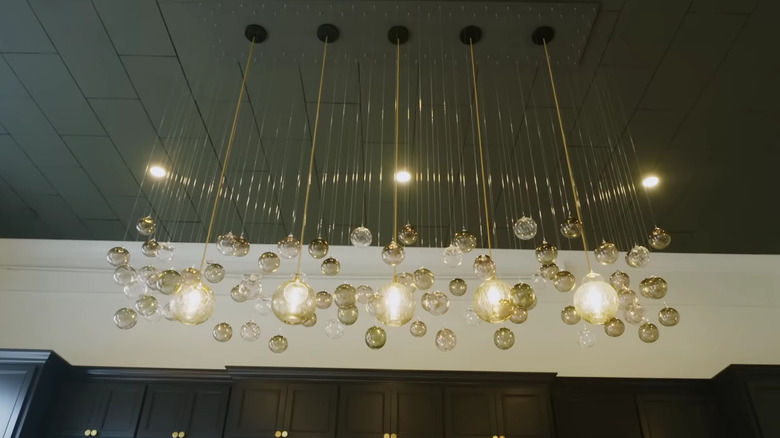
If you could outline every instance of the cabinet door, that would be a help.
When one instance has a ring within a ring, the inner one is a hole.
[[[719,426],[714,404],[708,400],[697,396],[675,395],[665,395],[643,395],[637,396],[637,405],[643,432],[644,438],[709,438],[721,436],[722,430]]]
[[[187,427],[188,412],[191,410],[193,398],[189,384],[150,384],[147,391],[147,395],[143,405],[140,422],[136,437],[151,438],[170,437],[173,432],[186,431]]]
[[[180,430],[185,432],[185,437],[196,438],[209,438],[222,437],[225,426],[225,421],[227,406],[229,398],[230,388],[229,384],[200,384],[192,390],[192,400],[186,423],[186,426]]]
[[[225,432],[225,438],[240,438],[273,437],[276,431],[281,431],[284,418],[284,410],[287,388],[287,384],[264,382],[245,381],[234,384],[230,404],[230,410]]]
[[[290,384],[287,389],[284,420],[282,430],[287,432],[291,438],[330,438],[335,437],[337,404],[338,396],[338,386],[329,384]]]
[[[338,434],[339,438],[380,438],[386,433],[392,433],[390,422],[391,417],[390,408],[390,395],[387,388],[383,385],[342,385],[340,391]]]
[[[552,429],[549,396],[546,388],[527,387],[529,388],[509,388],[497,390],[498,422],[498,435],[508,438],[522,437],[531,438],[552,437]]]
[[[450,438],[483,438],[497,435],[496,427],[496,398],[492,389],[475,387],[471,388],[447,388],[445,392],[445,437]]]
[[[440,387],[418,385],[420,386],[400,386],[394,387],[392,430],[400,438],[439,438],[443,437],[442,424],[443,420],[442,413],[442,391]]]
[[[58,398],[54,434],[61,436],[84,436],[85,430],[92,429],[96,430],[99,435],[120,438],[131,437],[135,435],[146,385],[129,383],[93,382],[70,382],[63,385]]]
[[[36,370],[35,366],[21,365],[3,365],[0,369],[0,437],[3,438],[15,436],[17,422],[27,396],[28,389],[33,381]]]
[[[752,382],[747,385],[747,389],[750,396],[757,423],[764,437],[776,437],[780,436],[780,403],[780,383],[770,382]]]
[[[585,438],[589,433],[600,438],[643,438],[637,413],[633,394],[595,394],[582,392],[577,394],[554,393],[552,400],[554,412],[556,432],[558,438]]]

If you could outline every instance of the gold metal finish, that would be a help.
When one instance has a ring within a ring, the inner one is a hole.
[[[488,251],[492,260],[492,246],[491,239],[492,227],[489,218],[486,181],[485,173],[484,156],[481,132],[481,128],[479,108],[479,103],[476,79],[476,74],[474,58],[473,44],[470,39],[469,46],[472,75],[476,121],[477,133],[480,159],[482,188],[484,205],[484,211],[486,223]],[[496,435],[492,438],[498,438]]]
[[[391,433],[391,436],[389,437],[393,438],[397,438],[397,434],[395,433]]]
[[[178,432],[173,432],[172,434],[172,438],[178,438],[179,436]]]
[[[281,431],[276,431],[274,435],[277,438],[281,437]]]
[[[499,437],[495,435],[491,438],[497,438]]]
[[[285,438],[288,436],[288,432],[286,431],[282,431],[282,437]]]
[[[500,436],[498,437],[500,438],[506,438],[502,435]]]
[[[390,438],[390,434],[389,433],[385,433],[383,436],[383,438]]]
[[[97,435],[98,434],[97,430],[93,430],[95,429],[91,430],[90,435],[90,436],[94,436],[93,437]]]
[[[84,431],[84,436],[90,436],[90,434],[91,430],[88,429]]]
[[[185,432],[184,431],[180,431],[179,434],[179,438],[184,438],[185,434]]]

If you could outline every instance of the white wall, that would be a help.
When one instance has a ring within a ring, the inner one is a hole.
[[[193,328],[166,321],[152,323],[142,320],[130,331],[119,330],[111,323],[114,310],[130,304],[111,279],[112,268],[104,261],[105,253],[115,242],[16,240],[0,240],[0,348],[53,349],[75,365],[201,368],[221,368],[225,365],[554,372],[567,376],[648,377],[710,377],[731,363],[780,364],[780,334],[778,316],[780,308],[780,256],[653,254],[648,269],[629,269],[622,260],[613,267],[597,269],[606,277],[617,267],[631,274],[633,287],[647,275],[662,275],[670,284],[667,302],[681,311],[681,323],[675,328],[660,327],[661,337],[654,345],[640,342],[635,327],[628,325],[624,336],[611,340],[596,326],[596,345],[588,350],[578,347],[576,340],[580,326],[566,326],[559,320],[560,309],[570,303],[572,293],[560,293],[551,288],[537,293],[540,302],[523,325],[507,324],[516,334],[516,345],[509,351],[495,349],[491,338],[496,326],[484,323],[477,327],[466,326],[462,316],[477,281],[470,273],[472,259],[483,251],[475,250],[457,270],[443,266],[438,249],[410,249],[401,270],[411,271],[425,264],[437,274],[436,288],[446,290],[448,281],[457,275],[469,281],[469,294],[460,298],[454,297],[450,310],[444,317],[433,317],[418,307],[418,315],[429,327],[425,338],[413,338],[406,327],[388,330],[387,347],[374,352],[365,346],[362,335],[373,322],[363,308],[359,319],[340,340],[331,340],[324,335],[324,321],[335,317],[335,307],[318,313],[319,321],[313,328],[283,326],[273,316],[258,317],[251,303],[234,303],[226,294],[242,273],[256,271],[257,256],[272,247],[255,245],[249,255],[243,259],[221,257],[210,247],[210,256],[226,265],[231,276],[214,288],[218,295],[217,309],[210,322]],[[388,282],[393,271],[379,260],[379,248],[335,247],[330,252],[342,261],[342,274],[334,279],[310,274],[307,281],[317,290],[332,290],[343,281],[377,287]],[[537,265],[532,251],[495,251],[500,277],[510,282],[529,277]],[[161,268],[171,266],[179,269],[199,262],[202,245],[179,244],[173,263],[151,263]],[[458,346],[447,354],[434,348],[434,333],[444,326],[457,332]],[[562,252],[558,262],[579,277],[585,274],[583,252]],[[262,326],[262,339],[249,344],[238,336],[239,326],[251,317]],[[214,324],[227,320],[234,328],[234,338],[226,344],[217,343],[210,335]],[[289,338],[289,349],[283,354],[272,354],[267,347],[267,340],[279,331]],[[295,263],[286,261],[278,274],[264,280],[267,292],[293,271]],[[139,242],[128,242],[136,268],[150,261],[141,255]],[[307,255],[304,260],[304,273],[319,273],[318,264]],[[662,307],[660,303],[647,307],[653,316]]]

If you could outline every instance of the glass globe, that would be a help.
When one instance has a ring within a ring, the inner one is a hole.
[[[373,238],[371,231],[365,227],[361,226],[352,230],[350,234],[350,240],[353,246],[357,247],[362,248],[368,247],[371,243]]]
[[[315,313],[307,320],[302,323],[303,326],[306,327],[312,327],[315,325],[316,325],[318,319],[316,313]]]
[[[221,235],[217,237],[216,245],[219,252],[223,255],[229,256],[233,255],[233,245],[237,237],[231,233],[233,232],[228,232],[228,233]]]
[[[666,296],[668,289],[668,284],[662,277],[652,276],[642,280],[639,286],[639,290],[642,296],[652,299],[661,299]]]
[[[214,312],[215,306],[215,300],[214,295],[210,288],[202,283],[199,282],[194,284],[187,284],[183,286],[179,293],[175,295],[172,301],[172,306],[176,320],[187,325],[198,325],[208,320]]]
[[[263,290],[262,283],[262,278],[256,274],[245,274],[238,286],[238,293],[243,296],[245,300],[253,300],[261,296]]]
[[[438,349],[442,351],[447,352],[451,351],[455,348],[457,341],[456,335],[452,330],[445,328],[438,331],[435,339],[435,343]]]
[[[553,264],[557,260],[558,250],[556,246],[546,243],[548,242],[544,242],[536,248],[535,254],[538,261],[544,265],[549,264]]]
[[[392,241],[384,247],[381,254],[383,262],[387,264],[392,266],[396,266],[404,261],[405,255],[405,251],[403,247]]]
[[[116,267],[124,265],[128,265],[130,261],[130,254],[128,250],[122,247],[113,247],[107,252],[106,259],[110,265]]]
[[[201,274],[199,270],[193,267],[189,267],[181,271],[181,276],[183,284],[187,285],[190,284],[195,284],[201,282]]]
[[[448,311],[450,304],[449,298],[441,291],[436,291],[431,293],[429,309],[425,309],[435,316],[439,316],[443,315]]]
[[[638,331],[639,337],[643,342],[648,343],[652,343],[656,341],[659,337],[659,332],[658,328],[653,323],[645,322],[640,326]]]
[[[561,234],[565,237],[569,239],[574,239],[579,237],[582,233],[582,224],[580,220],[576,218],[568,217],[565,222],[561,224],[560,228]]]
[[[258,264],[261,271],[266,274],[270,274],[276,272],[280,266],[280,260],[279,256],[275,253],[271,252],[265,252],[258,258]]]
[[[375,317],[379,315],[384,313],[384,305],[382,296],[377,292],[370,297],[365,305],[366,311],[371,315]]]
[[[656,226],[649,236],[648,242],[651,247],[655,249],[662,250],[669,246],[671,242],[671,236],[663,229]]]
[[[586,321],[592,324],[603,324],[615,316],[618,310],[618,302],[617,293],[611,285],[603,281],[603,277],[597,273],[591,272],[583,278],[581,286],[575,292],[573,300],[578,314]]]
[[[381,305],[377,307],[377,312],[376,316],[381,322],[390,327],[399,327],[409,322],[414,315],[415,307],[415,302],[413,294],[413,289],[397,282],[392,282],[380,288],[378,292],[381,297]]]
[[[430,312],[430,310],[433,304],[432,302],[433,300],[433,296],[431,292],[426,292],[422,295],[421,300],[421,305],[423,309],[424,310]]]
[[[312,258],[319,259],[325,257],[328,253],[329,249],[329,245],[327,241],[321,238],[315,238],[309,244],[308,251]]]
[[[385,330],[377,326],[373,326],[366,330],[365,337],[365,342],[368,347],[372,349],[381,349],[386,344],[387,336]]]
[[[331,294],[326,291],[321,291],[316,294],[316,304],[317,308],[322,309],[326,309],[330,307],[332,303],[332,298]]]
[[[619,337],[624,333],[625,329],[625,325],[622,320],[616,318],[612,318],[604,324],[605,333],[609,336],[612,337]]]
[[[340,271],[340,263],[336,258],[330,257],[326,259],[321,263],[321,269],[322,273],[328,276],[333,276],[337,275]]]
[[[500,327],[494,334],[494,342],[495,346],[501,350],[508,350],[514,345],[515,341],[515,337],[513,332],[509,329],[505,327]]]
[[[298,325],[309,319],[314,313],[316,309],[314,290],[297,275],[291,280],[281,283],[276,289],[272,298],[272,310],[279,320],[287,324],[294,325]]]
[[[548,264],[544,264],[540,267],[539,272],[542,277],[546,280],[550,281],[554,281],[556,275],[560,272],[560,268],[554,263],[550,263]]]
[[[356,301],[362,304],[366,304],[371,296],[374,295],[374,289],[367,285],[361,285],[356,288]]]
[[[156,284],[159,277],[159,270],[152,266],[142,266],[138,272],[138,279],[142,281],[146,284],[148,288],[153,289],[157,288]]]
[[[161,307],[160,312],[165,319],[169,321],[175,321],[175,315],[172,307],[171,306],[172,302],[167,303]]]
[[[414,272],[414,284],[418,290],[427,290],[431,288],[434,282],[435,278],[433,273],[428,269],[423,267],[418,269]]]
[[[569,305],[564,308],[561,312],[561,319],[565,324],[570,325],[575,325],[580,322],[581,318],[577,312],[574,306]]]
[[[129,283],[123,287],[123,293],[129,298],[134,300],[143,295],[149,292],[146,282],[139,278],[136,279],[136,280]]]
[[[127,308],[121,308],[114,313],[113,320],[115,325],[119,328],[125,330],[132,328],[137,324],[137,313],[133,309]]]
[[[543,290],[547,289],[548,281],[541,272],[541,270],[531,275],[533,276],[531,282],[535,290]],[[557,264],[556,267],[557,269]]]
[[[234,256],[241,257],[245,256],[249,253],[250,249],[250,244],[248,240],[243,236],[238,237],[233,241],[232,250],[232,255]]]
[[[625,259],[627,264],[632,267],[642,267],[646,265],[649,261],[650,257],[650,253],[648,249],[643,246],[635,246],[626,254]]]
[[[477,288],[474,294],[473,299],[472,306],[477,315],[484,321],[492,323],[499,323],[505,321],[512,315],[515,305],[513,304],[512,287],[505,282],[496,279],[493,279],[482,282]]]
[[[160,260],[165,261],[169,261],[173,259],[175,255],[175,250],[174,246],[170,243],[159,243],[159,248],[156,257]]]
[[[413,273],[405,272],[400,272],[396,277],[396,281],[404,285],[412,288],[416,288],[415,282],[414,279],[414,275]]]
[[[475,274],[479,279],[484,280],[488,280],[494,278],[496,273],[496,269],[495,264],[491,257],[487,255],[479,255],[475,260],[473,264],[473,270]]]
[[[469,231],[464,230],[456,233],[455,234],[451,243],[463,252],[461,253],[467,253],[471,251],[476,247],[477,241],[476,237]]]
[[[276,335],[269,340],[268,346],[270,350],[274,353],[283,353],[288,347],[288,342],[287,338],[281,335]]]
[[[139,219],[136,224],[136,229],[138,233],[144,236],[149,236],[153,234],[156,228],[156,223],[154,219],[149,216],[146,216]]]
[[[124,286],[136,280],[138,275],[135,269],[128,265],[119,265],[115,270],[113,276],[114,281],[120,286]]]
[[[229,323],[224,322],[216,324],[212,332],[214,339],[219,342],[225,342],[229,341],[232,337],[233,332],[232,328]]]
[[[618,250],[615,244],[607,242],[603,242],[601,245],[594,250],[594,254],[597,261],[602,265],[609,265],[613,264],[617,261],[619,254]]]
[[[161,272],[157,279],[157,288],[162,294],[169,295],[177,293],[183,285],[182,275],[177,271],[173,269],[169,269]]]
[[[415,228],[411,224],[406,224],[398,233],[398,240],[404,245],[414,245],[418,240],[419,235]]]
[[[593,335],[587,327],[588,326],[583,326],[582,330],[578,333],[578,345],[583,348],[591,348],[594,344],[594,339]]]
[[[463,252],[457,247],[451,244],[443,250],[442,256],[443,262],[446,266],[451,267],[457,267],[462,264],[463,256]]]
[[[348,326],[353,324],[358,320],[359,312],[356,306],[352,306],[350,307],[338,308],[337,313],[337,317],[340,322]]]
[[[247,300],[246,296],[242,293],[240,286],[241,285],[236,285],[231,289],[230,296],[235,302],[241,303],[246,301]]]
[[[679,321],[680,317],[679,312],[675,309],[667,306],[659,311],[658,321],[664,326],[671,327],[677,325]]]
[[[449,290],[452,295],[457,296],[464,296],[467,291],[467,283],[463,279],[455,278],[449,282]]]
[[[328,337],[332,339],[337,339],[343,336],[345,328],[343,324],[339,320],[335,319],[330,319],[325,326],[325,332]]]
[[[523,283],[518,283],[511,288],[511,300],[513,305],[522,309],[529,310],[536,306],[537,298],[533,289],[530,285]]]
[[[467,325],[474,326],[476,326],[480,324],[481,320],[474,310],[470,305],[466,310],[464,314],[464,319]]]
[[[513,231],[516,236],[517,237],[522,240],[529,240],[536,236],[537,232],[537,223],[533,219],[529,217],[523,216],[514,223],[513,227]]]
[[[145,241],[142,245],[142,253],[147,257],[156,257],[160,246],[158,242],[152,238]]]
[[[425,323],[421,321],[414,321],[410,326],[410,333],[415,337],[424,337],[427,332],[427,327]]]
[[[158,309],[158,311],[152,314],[147,316],[143,316],[144,319],[149,322],[154,323],[159,322],[163,317],[162,313]]]
[[[556,273],[553,279],[553,284],[556,289],[560,292],[567,292],[572,291],[576,283],[576,280],[574,276],[571,272],[567,271],[560,271]]]
[[[134,307],[137,313],[143,316],[150,316],[156,313],[158,309],[158,303],[157,299],[153,295],[146,294],[139,297],[136,301]]]
[[[509,319],[509,321],[515,324],[522,324],[527,320],[528,316],[528,310],[519,307],[515,307],[513,312]]]
[[[636,305],[638,302],[638,298],[635,292],[629,289],[622,289],[618,291],[618,300],[620,309],[625,310],[632,306]]]
[[[256,340],[260,337],[261,331],[260,326],[256,323],[252,321],[248,321],[242,325],[240,331],[240,335],[243,340],[251,342]]]
[[[225,275],[225,268],[221,265],[217,263],[209,263],[205,269],[203,275],[206,280],[211,283],[218,283],[224,279]]]
[[[279,241],[277,245],[277,250],[279,254],[282,258],[288,259],[292,259],[298,256],[300,252],[301,246],[300,242],[296,238],[289,234],[288,236]]]
[[[617,269],[610,277],[609,283],[617,290],[625,289],[629,288],[630,282],[630,277],[625,273]]]
[[[356,305],[357,297],[357,291],[355,287],[349,284],[344,283],[338,286],[334,292],[333,296],[333,300],[337,306],[337,307],[341,308],[352,307]]]
[[[635,325],[641,323],[644,319],[645,315],[645,311],[644,307],[636,303],[635,305],[628,307],[624,310],[624,320],[630,324]]]

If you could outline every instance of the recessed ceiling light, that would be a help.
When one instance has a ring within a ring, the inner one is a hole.
[[[410,181],[411,177],[410,173],[408,171],[402,170],[396,173],[395,177],[396,181],[403,183]]]
[[[166,169],[160,166],[154,165],[156,166],[152,166],[149,168],[149,172],[153,177],[160,178],[164,177],[168,174],[167,173]]]
[[[657,186],[660,180],[657,176],[649,176],[645,178],[644,178],[642,182],[643,186],[649,188],[651,188]]]

